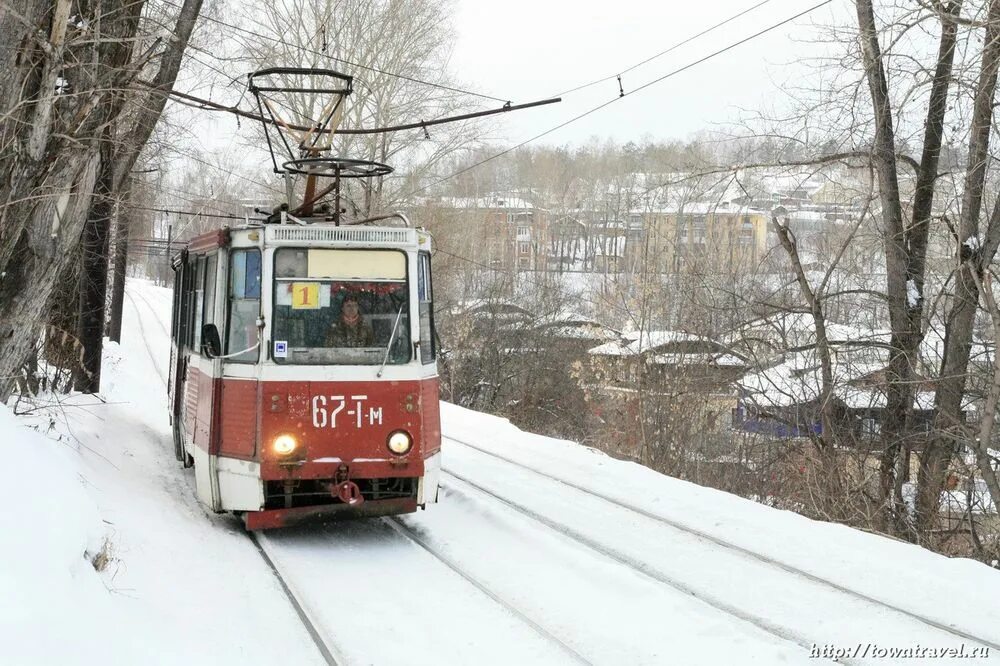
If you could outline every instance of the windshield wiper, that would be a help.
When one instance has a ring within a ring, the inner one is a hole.
[[[400,307],[395,320],[394,324],[387,347],[385,356],[376,377],[380,378],[388,361],[395,338],[399,322],[401,318],[401,314],[406,304],[405,301]]]

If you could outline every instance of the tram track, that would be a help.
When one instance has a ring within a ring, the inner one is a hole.
[[[399,536],[420,548],[441,564],[451,571],[568,657],[569,661],[586,666],[594,665],[573,648],[487,586],[397,518],[384,518],[384,522]],[[296,592],[292,576],[286,575],[279,563],[279,559],[267,547],[267,538],[248,531],[247,536],[278,583],[281,590],[327,666],[345,666],[349,663],[337,646],[324,636],[320,623],[311,616],[307,599]],[[141,301],[163,333],[167,336],[168,330],[157,315],[155,309],[142,294],[127,289],[125,293],[136,315],[145,350],[165,385],[167,381],[156,355],[150,345],[142,311],[137,302]]]
[[[144,346],[158,375],[159,375],[166,389],[168,382],[167,376],[151,347],[145,327],[143,323],[143,318],[130,291],[127,288],[124,293],[136,314],[137,320]],[[162,322],[159,322],[158,318],[153,310],[147,302],[146,304],[152,313],[154,318],[159,324],[162,329],[163,327]]]
[[[779,570],[880,608],[958,638],[1000,651],[1000,643],[984,638],[829,580],[800,568],[674,520],[665,517],[562,478],[543,472],[525,464],[458,438],[443,436],[448,440],[604,502],[615,507],[656,522],[687,535],[710,543]],[[733,606],[734,613],[726,608],[732,605],[724,601],[708,599],[705,594],[686,583],[664,574],[644,562],[639,561],[562,524],[556,522],[534,510],[488,489],[470,479],[447,468],[442,468],[444,473],[517,512],[541,523],[617,561],[676,589],[684,591],[727,613],[740,617],[768,632],[810,648],[816,641],[804,637],[794,638],[795,634],[766,620],[762,621]]]
[[[141,300],[152,315],[152,317],[164,335],[169,338],[169,331],[166,325],[159,316],[155,307],[150,302],[148,298],[135,289],[131,290],[126,289],[126,293],[129,293]]]
[[[249,538],[276,579],[284,594],[295,611],[300,621],[315,645],[323,659],[328,666],[347,666],[347,661],[336,647],[323,637],[316,622],[312,620],[306,606],[295,593],[276,563],[275,559],[267,551],[262,542],[254,532],[246,532]]]
[[[490,599],[570,657],[573,663],[593,666],[591,662],[571,647],[484,585],[455,562],[436,549],[397,518],[387,518],[383,521],[397,534],[419,547]],[[346,666],[348,662],[341,652],[322,633],[318,624],[310,615],[306,601],[295,592],[292,585],[279,566],[277,560],[265,547],[266,537],[262,539],[252,532],[248,532],[247,536],[277,581],[283,593],[323,659],[328,666]],[[157,316],[155,310],[141,294],[133,294],[127,289],[125,293],[137,317],[144,346],[156,370],[166,384],[166,379],[147,338],[142,315],[134,297],[142,301],[165,334],[167,330]]]
[[[572,659],[574,663],[593,666],[593,663],[582,655],[574,648],[538,623],[518,608],[493,591],[454,560],[432,545],[418,533],[409,527],[400,519],[396,517],[389,517],[381,519],[397,533],[422,549],[464,580],[518,619],[546,640],[555,646]]]
[[[566,479],[555,476],[462,439],[444,436],[450,441],[559,484],[623,510],[796,576],[905,617],[956,637],[1000,651],[1000,644],[831,581],[782,561],[672,519],[660,515]],[[750,624],[771,635],[809,650],[816,642],[792,628],[761,617],[728,601],[724,595],[709,593],[644,561],[640,560],[496,492],[446,467],[443,472],[453,479],[599,554],[666,586],[697,599],[707,605]],[[495,592],[420,534],[398,518],[384,518],[385,523],[402,537],[415,544],[572,659],[574,663],[592,664],[573,648]],[[309,615],[304,601],[299,599],[260,539],[251,533],[249,537],[278,581],[284,593],[327,664],[346,664],[344,658],[326,641]],[[127,289],[125,293],[137,317],[144,346],[157,372],[166,384],[165,374],[152,349],[137,300],[141,300],[164,334],[168,332],[153,306],[140,294]],[[851,664],[860,662],[844,658],[837,663]]]
[[[702,591],[683,581],[665,574],[650,565],[628,556],[560,523],[556,522],[529,508],[509,500],[456,473],[443,468],[442,472],[511,509],[539,523],[573,541],[655,582],[666,586],[685,595],[690,596],[715,609],[745,622],[776,638],[793,643],[808,650],[816,643],[807,637],[751,613],[712,595],[707,595]],[[845,659],[832,661],[836,663],[852,664],[860,663]],[[454,489],[443,483],[442,488]]]

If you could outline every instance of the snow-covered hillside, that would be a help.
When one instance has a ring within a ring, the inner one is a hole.
[[[1000,573],[976,562],[945,558],[908,544],[808,519],[663,476],[580,446],[521,432],[504,420],[445,404],[443,415],[445,470],[441,504],[398,520],[371,520],[270,532],[260,538],[260,551],[233,518],[206,513],[194,499],[192,471],[180,469],[173,456],[164,398],[170,293],[135,281],[127,289],[123,344],[106,347],[103,394],[19,403],[20,417],[0,405],[0,450],[10,469],[0,491],[4,567],[0,567],[0,664],[127,664],[532,664],[813,663],[834,657],[845,663],[910,663],[954,648],[964,664],[1000,660]],[[100,572],[90,562],[108,560]]]

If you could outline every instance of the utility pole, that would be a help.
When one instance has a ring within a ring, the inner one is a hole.
[[[167,230],[167,242],[166,246],[164,266],[161,267],[159,274],[161,276],[163,284],[160,286],[166,286],[167,280],[166,276],[168,275],[167,271],[170,267],[171,256],[172,250],[171,246],[172,242],[172,223],[168,221]]]

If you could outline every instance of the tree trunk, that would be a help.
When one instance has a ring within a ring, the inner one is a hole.
[[[956,433],[963,425],[962,406],[973,331],[973,323],[979,299],[976,283],[980,276],[984,263],[989,261],[996,249],[995,238],[983,243],[979,237],[980,219],[989,150],[989,140],[993,124],[993,104],[1000,61],[1000,0],[992,0],[988,14],[980,75],[974,98],[971,132],[958,240],[961,265],[956,276],[954,303],[946,319],[943,357],[935,398],[934,435],[928,443],[919,467],[916,508],[917,528],[923,533],[935,525],[948,464],[955,452]],[[998,232],[991,220],[990,236]],[[971,239],[977,239],[968,245],[963,245]]]
[[[122,189],[143,148],[146,144],[161,115],[167,100],[169,91],[173,88],[186,49],[200,11],[202,0],[184,0],[173,33],[171,42],[160,57],[160,66],[154,79],[151,94],[139,104],[135,105],[136,116],[131,129],[119,143],[115,158],[114,173],[112,190],[116,192]]]
[[[101,150],[102,162],[98,190],[84,230],[83,245],[83,277],[81,283],[81,317],[79,325],[79,337],[85,349],[84,370],[76,382],[78,391],[89,393],[100,391],[100,366],[103,349],[103,339],[109,258],[108,253],[111,221],[116,197],[125,186],[129,173],[150,136],[166,103],[166,92],[172,89],[189,39],[199,12],[202,0],[184,0],[172,42],[164,51],[153,85],[155,93],[138,111],[134,124],[115,150],[112,122],[122,112],[122,95],[111,96],[109,120]],[[119,45],[115,53],[115,66],[121,68],[127,64],[128,50]],[[131,17],[134,22],[138,20],[138,12]],[[141,3],[135,3],[131,8],[141,7]],[[134,31],[134,24],[125,23]]]
[[[921,160],[917,174],[911,223],[907,233],[908,253],[906,275],[908,283],[912,280],[919,298],[914,302],[907,301],[907,322],[904,345],[912,368],[917,357],[923,337],[922,317],[927,245],[943,135],[943,129],[952,74],[957,36],[957,19],[962,4],[961,0],[956,0],[943,8],[940,43],[935,74],[929,99]],[[903,483],[908,479],[910,442],[896,435],[887,427],[884,431],[885,442],[881,464],[881,479],[882,497],[892,508],[891,513],[897,532],[903,531],[905,511],[902,494]],[[910,398],[897,391],[891,400],[892,420],[898,424],[909,412],[909,405],[901,405],[900,400]]]
[[[95,194],[84,228],[81,241],[82,265],[79,297],[80,301],[78,331],[77,336],[84,347],[83,370],[77,375],[75,386],[78,391],[85,393],[94,393],[100,390],[100,383],[108,271],[108,259],[111,221],[114,214],[115,202],[111,188],[113,175],[110,167],[112,154],[111,131],[106,129],[100,152],[102,167]]]
[[[70,184],[80,193],[67,197],[66,206],[61,208],[58,227],[53,224],[58,206],[52,197],[39,198],[33,206],[9,205],[0,215],[0,228],[17,212],[24,215],[15,226],[17,235],[5,239],[0,245],[0,401],[6,400],[13,386],[11,379],[31,353],[46,317],[49,300],[65,269],[76,257],[75,253],[97,171],[98,158],[96,147],[90,153],[82,152],[61,159],[62,168],[55,168],[44,182],[63,183],[68,191]],[[26,196],[37,189],[24,182],[15,189]]]
[[[130,217],[126,207],[118,209],[115,225],[115,247],[112,274],[112,290],[110,320],[108,336],[113,342],[120,343],[121,339],[124,293],[127,267],[130,233]]]
[[[912,427],[912,414],[920,346],[923,335],[922,318],[922,300],[928,232],[954,57],[960,1],[949,3],[942,14],[942,30],[935,73],[928,105],[922,158],[918,169],[912,221],[909,228],[904,226],[898,182],[895,138],[887,80],[871,0],[857,0],[857,11],[864,59],[874,113],[876,137],[871,156],[877,173],[885,234],[886,287],[890,329],[890,355],[887,370],[887,403],[882,427],[883,445],[880,466],[880,485],[883,504],[888,510],[889,524],[898,532],[903,531],[905,512],[902,500],[902,485],[906,471],[905,460]],[[909,297],[915,291],[919,298]]]

